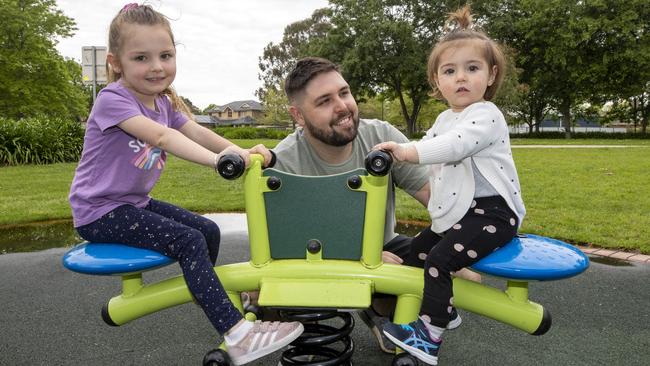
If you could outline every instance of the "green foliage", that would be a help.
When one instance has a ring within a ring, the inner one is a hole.
[[[216,133],[225,138],[230,140],[235,139],[282,139],[292,132],[291,130],[285,129],[264,128],[248,127],[218,127],[213,129]]]
[[[201,114],[201,110],[192,103],[190,99],[186,98],[187,97],[180,96],[181,99],[194,115],[197,115]]]
[[[483,16],[491,34],[515,49],[517,66],[522,69],[520,81],[530,88],[528,102],[538,104],[522,109],[529,115],[543,116],[544,109],[549,105],[561,113],[568,138],[574,108],[587,101],[594,105],[605,99],[624,98],[640,94],[647,88],[646,84],[650,78],[650,10],[647,0],[601,0],[579,1],[553,0],[545,1],[527,0],[523,1],[509,0],[497,2],[485,0],[476,2],[477,8]]]
[[[55,48],[58,38],[72,36],[76,23],[57,9],[55,0],[2,0],[0,4],[0,116],[15,119],[43,115],[74,119],[85,117],[88,111],[88,94],[81,82],[81,66],[72,60],[64,59]]]
[[[268,89],[273,89],[278,91],[282,91],[283,82],[296,60],[302,57],[309,56],[313,56],[319,54],[313,52],[311,44],[313,41],[324,39],[328,36],[331,26],[329,19],[331,15],[331,9],[326,8],[315,10],[311,17],[291,24],[285,27],[282,41],[278,44],[270,43],[264,48],[263,54],[259,59],[259,65],[260,71],[259,78],[263,81],[263,86],[255,93],[261,100],[265,100],[265,94]]]
[[[267,89],[263,95],[262,102],[265,108],[265,116],[262,121],[264,124],[279,125],[285,125],[295,127],[295,123],[292,119],[288,111],[289,102],[282,87],[285,84],[282,82],[279,90],[272,86]]]
[[[211,111],[215,110],[219,108],[220,107],[215,104],[210,104],[204,109],[203,109],[201,114],[208,114],[209,111]]]
[[[63,162],[77,161],[80,157],[83,146],[84,130],[79,122],[55,118],[38,117],[19,120],[11,120],[0,117],[0,166],[9,165],[36,164],[45,164]]]

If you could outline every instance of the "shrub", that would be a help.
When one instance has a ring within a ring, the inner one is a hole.
[[[291,130],[283,129],[266,128],[246,127],[215,127],[214,131],[225,138],[230,139],[282,139],[292,132]]]
[[[18,120],[0,118],[0,165],[45,164],[60,162],[69,162],[79,160],[83,146],[84,129],[79,122],[57,118],[39,117],[34,117]]]

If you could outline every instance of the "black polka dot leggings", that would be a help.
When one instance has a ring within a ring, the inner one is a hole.
[[[432,325],[444,328],[450,320],[450,315],[453,305],[453,294],[451,272],[470,266],[500,247],[512,240],[516,234],[518,225],[518,219],[500,195],[492,197],[475,198],[470,208],[463,218],[440,236],[428,230],[428,234],[421,234],[413,240],[410,256],[408,263],[415,263],[424,261],[424,283],[423,300],[420,311],[420,316],[429,321]]]
[[[139,248],[150,249],[177,260],[181,267],[183,275],[190,291],[217,331],[222,335],[243,318],[229,299],[213,268],[219,252],[220,236],[219,226],[211,220],[170,204],[152,199],[148,205],[142,209],[129,205],[122,205],[92,223],[76,228],[81,237],[92,242],[119,243]]]

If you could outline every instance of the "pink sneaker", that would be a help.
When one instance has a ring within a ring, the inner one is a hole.
[[[272,322],[266,321],[256,321],[251,329],[246,336],[237,343],[228,347],[227,351],[234,365],[242,365],[274,352],[286,346],[300,336],[304,330],[303,325],[299,322],[282,322],[276,321]]]

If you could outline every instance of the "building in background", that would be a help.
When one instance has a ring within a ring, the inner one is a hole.
[[[206,111],[207,115],[195,115],[195,121],[200,124],[212,127],[233,126],[254,126],[259,124],[265,115],[263,106],[259,102],[252,100],[245,100],[241,101],[235,101],[214,109]]]

